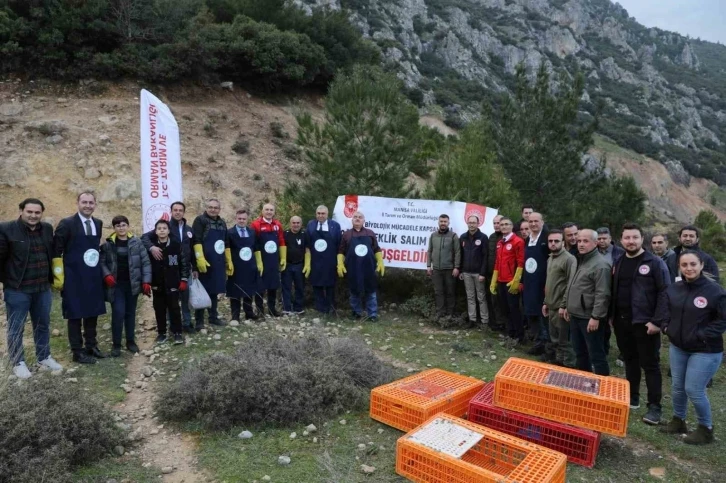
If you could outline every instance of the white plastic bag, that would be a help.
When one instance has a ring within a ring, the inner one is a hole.
[[[212,307],[212,302],[208,294],[202,284],[198,279],[193,279],[189,286],[189,306],[191,310],[199,310]]]

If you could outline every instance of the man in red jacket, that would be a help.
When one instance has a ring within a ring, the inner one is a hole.
[[[280,288],[280,272],[285,270],[287,258],[287,248],[285,243],[283,227],[279,221],[274,219],[275,211],[275,206],[271,204],[264,204],[261,217],[252,222],[251,227],[257,236],[255,251],[255,256],[259,274],[259,282],[258,289],[260,294],[266,290],[267,294],[268,309],[271,316],[279,318],[280,314],[275,308],[277,288]],[[259,306],[260,315],[264,314],[264,308]]]
[[[524,337],[524,330],[520,307],[520,284],[523,272],[525,247],[523,239],[513,233],[513,224],[511,219],[503,217],[499,224],[502,237],[497,244],[496,260],[490,288],[492,295],[498,295],[503,310],[508,318],[508,332],[510,337],[522,343]]]

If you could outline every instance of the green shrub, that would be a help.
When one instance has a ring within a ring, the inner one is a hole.
[[[43,481],[68,482],[74,481],[69,472],[76,466],[86,464],[110,454],[115,446],[122,444],[124,435],[116,426],[110,411],[92,393],[84,392],[75,385],[65,382],[62,377],[40,374],[29,380],[0,385],[0,482],[34,483]]]
[[[232,151],[238,154],[243,155],[249,153],[250,141],[243,139],[238,139],[232,146]]]
[[[282,123],[278,121],[272,121],[269,125],[273,137],[282,139],[289,138],[289,133],[286,132]]]
[[[272,336],[248,342],[231,355],[218,353],[203,359],[196,365],[185,369],[177,381],[162,391],[155,406],[161,418],[173,421],[197,420],[207,427],[222,429],[245,423],[260,422],[279,424],[307,422],[314,418],[338,414],[344,410],[365,408],[371,388],[393,380],[392,370],[375,356],[363,341],[343,338],[328,339],[325,335],[317,334],[294,340]]]

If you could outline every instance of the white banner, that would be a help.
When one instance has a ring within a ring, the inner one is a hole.
[[[142,204],[142,233],[153,229],[156,222],[160,219],[170,220],[170,205],[176,201],[182,201],[182,180],[179,131],[175,118],[167,106],[147,90],[142,90],[140,96],[140,145]]]
[[[352,216],[355,211],[361,211],[365,217],[365,227],[374,231],[384,254],[385,265],[391,267],[417,269],[426,269],[428,243],[431,233],[438,229],[438,219],[441,214],[447,214],[450,218],[450,229],[460,235],[468,230],[466,221],[469,216],[476,215],[480,221],[480,230],[490,236],[493,232],[493,220],[498,210],[479,205],[460,202],[433,200],[416,200],[350,195],[337,197],[333,217],[341,226],[343,230],[352,229]]]

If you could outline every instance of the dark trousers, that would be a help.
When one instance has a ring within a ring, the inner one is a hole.
[[[14,366],[24,360],[23,337],[26,318],[30,314],[37,361],[42,361],[50,357],[50,316],[52,297],[50,289],[34,293],[24,293],[7,287],[4,292],[7,317],[7,344],[11,365]]]
[[[660,333],[648,336],[646,326],[642,323],[632,323],[631,319],[616,316],[613,323],[614,330],[618,347],[622,354],[625,366],[626,377],[630,384],[630,393],[631,399],[639,399],[639,391],[641,379],[641,368],[645,375],[646,385],[648,393],[648,405],[661,406],[662,396],[662,376],[659,363],[659,354],[661,343]]]
[[[198,329],[204,326],[204,311],[208,309],[209,318],[209,322],[218,320],[218,301],[217,294],[209,294],[211,301],[211,307],[207,309],[195,310],[195,324],[197,329]],[[177,309],[179,304],[177,303]]]
[[[597,330],[592,332],[587,331],[589,319],[577,317],[570,315],[570,334],[572,346],[576,357],[576,368],[580,370],[606,376],[610,374],[605,348],[605,336],[607,321],[601,319]]]
[[[301,262],[297,264],[288,264],[286,268],[281,274],[281,283],[282,293],[283,311],[288,312],[299,312],[303,310],[304,300],[304,276],[302,272],[303,266]],[[294,294],[292,290],[294,284]]]
[[[67,323],[69,341],[72,352],[79,352],[83,350],[84,344],[84,335],[85,337],[85,348],[90,349],[97,347],[97,317],[88,317],[90,318],[76,319],[69,319]]]
[[[251,318],[254,314],[252,308],[252,297],[243,297],[242,299],[236,298],[231,298],[230,301],[231,316],[233,320],[239,321],[242,309],[243,309],[246,317]],[[263,306],[263,300],[260,294],[256,294],[255,298],[259,309]]]
[[[332,286],[324,287],[318,286],[313,288],[315,303],[315,307],[318,312],[326,314],[335,311],[335,285]]]
[[[544,317],[540,315],[535,316],[527,316],[527,325],[529,338],[537,345],[546,345],[549,341],[549,334],[548,325],[545,321]]]
[[[112,320],[111,322],[113,347],[121,347],[122,334],[125,328],[126,338],[126,342],[134,342],[135,338],[135,320],[137,305],[138,295],[132,295],[131,285],[130,282],[118,281],[114,291],[114,300],[111,304],[112,312]]]
[[[489,283],[485,283],[486,296],[489,307],[490,320],[489,324],[491,328],[506,328],[508,322],[508,318],[502,309],[502,306],[499,295],[493,295],[491,292]],[[491,275],[487,275],[487,280],[491,280]]]
[[[452,269],[441,270],[435,269],[432,272],[432,278],[434,286],[436,309],[437,316],[453,316],[455,312],[455,295],[456,279],[452,275]]]
[[[166,316],[168,310],[171,321],[170,325],[172,334],[180,334],[182,330],[180,304],[180,292],[176,291],[168,292],[164,289],[160,290],[153,290],[153,306],[155,314],[157,326],[157,331],[159,335],[166,335],[167,331],[167,321]]]
[[[181,308],[182,320],[182,327],[191,327],[191,310],[189,306],[189,296],[190,290],[185,291],[180,293]],[[167,312],[167,322],[170,323],[170,314],[171,313]]]
[[[267,302],[269,310],[275,310],[276,302],[276,298],[277,290],[271,290],[266,290],[267,296]],[[255,297],[255,300],[257,307],[261,314],[264,314],[263,297],[261,295]]]
[[[497,289],[500,307],[502,311],[507,318],[507,323],[508,335],[512,338],[522,341],[524,337],[524,332],[523,321],[520,309],[520,294],[511,294],[505,282],[498,282]]]

